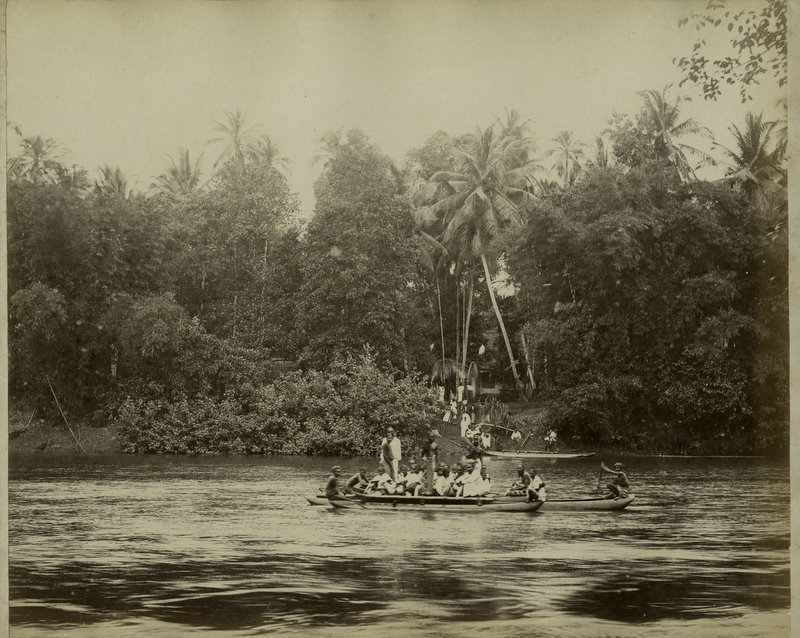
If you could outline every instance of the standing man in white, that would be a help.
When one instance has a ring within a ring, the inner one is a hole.
[[[380,449],[380,460],[387,474],[389,474],[393,480],[396,480],[399,470],[399,463],[402,457],[402,447],[399,438],[397,438],[394,428],[390,427],[387,431],[387,435],[382,439]]]

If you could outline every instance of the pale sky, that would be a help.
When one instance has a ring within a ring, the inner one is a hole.
[[[676,88],[681,77],[671,58],[689,54],[698,32],[677,26],[679,17],[704,9],[707,0],[611,0],[373,1],[323,0],[226,2],[178,0],[117,2],[46,0],[28,2],[10,0],[7,9],[7,116],[27,135],[53,137],[71,152],[71,160],[95,173],[100,165],[118,166],[141,186],[163,171],[180,147],[189,147],[193,157],[203,150],[216,120],[224,120],[224,112],[241,109],[259,133],[269,134],[290,161],[290,184],[300,195],[304,212],[313,210],[313,184],[321,167],[311,165],[320,135],[331,129],[360,128],[387,154],[401,164],[406,152],[440,129],[456,135],[487,125],[513,107],[526,117],[544,149],[560,130],[570,130],[587,144],[601,131],[614,110],[635,114],[641,101],[635,92],[674,83],[676,93],[692,96],[684,111],[710,128],[722,143],[731,144],[725,129],[732,121],[740,124],[747,109],[775,116],[776,88],[767,80],[753,104],[741,105],[737,89],[728,90],[718,102],[705,102],[697,87]],[[708,33],[725,44],[728,34],[723,27]],[[207,168],[220,151],[205,150]],[[9,140],[9,154],[17,150],[13,134]],[[750,0],[737,0],[737,5],[754,6]]]

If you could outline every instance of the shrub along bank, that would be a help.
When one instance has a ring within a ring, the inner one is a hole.
[[[177,393],[173,400],[129,398],[120,403],[116,417],[122,450],[132,453],[215,454],[282,454],[371,455],[388,426],[395,426],[409,445],[423,436],[438,415],[434,397],[423,381],[409,377],[399,377],[379,369],[369,352],[359,357],[336,362],[324,371],[291,372],[266,385],[256,388],[248,386],[226,392],[224,396],[192,395],[184,391]]]

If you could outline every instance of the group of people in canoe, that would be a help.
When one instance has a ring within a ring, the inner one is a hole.
[[[379,446],[380,464],[371,477],[363,466],[342,485],[339,480],[342,472],[340,466],[334,466],[325,489],[327,499],[349,497],[358,494],[424,496],[481,497],[493,493],[492,484],[484,458],[485,451],[480,435],[475,434],[464,448],[464,458],[452,467],[437,463],[438,457],[437,430],[432,430],[421,447],[419,461],[415,457],[408,464],[400,465],[402,458],[402,444],[394,428],[389,427]],[[521,462],[517,467],[517,477],[509,488],[504,492],[504,496],[524,496],[529,500],[546,501],[546,484],[534,467],[527,470]],[[615,463],[612,470],[601,463],[601,473],[613,474],[613,479],[607,485],[607,498],[628,497],[629,483],[621,463]]]

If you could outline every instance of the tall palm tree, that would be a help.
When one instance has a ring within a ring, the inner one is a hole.
[[[58,183],[58,169],[61,165],[59,161],[60,149],[54,138],[45,138],[38,135],[34,137],[25,137],[21,139],[22,149],[18,155],[10,160],[8,168],[9,175],[16,178],[28,180],[35,184]],[[14,129],[19,131],[18,127]]]
[[[225,112],[227,122],[216,122],[213,131],[221,135],[208,140],[208,144],[223,144],[223,150],[213,165],[215,169],[221,162],[232,159],[239,168],[243,168],[246,160],[248,146],[252,143],[252,131],[254,127],[245,127],[245,115],[238,109],[234,112]]]
[[[574,138],[572,131],[562,131],[552,140],[555,146],[548,151],[546,155],[555,157],[555,168],[558,175],[562,180],[563,186],[573,185],[581,169],[580,161],[584,158],[583,143]]]
[[[461,262],[479,261],[482,267],[491,302],[506,346],[517,388],[524,399],[522,385],[508,335],[495,297],[492,280],[492,270],[496,268],[497,237],[501,228],[520,223],[519,205],[533,197],[531,173],[537,165],[532,161],[516,166],[511,160],[519,151],[521,140],[505,139],[497,133],[495,125],[483,130],[478,129],[474,136],[472,153],[462,153],[460,172],[443,171],[433,175],[430,181],[447,185],[445,196],[429,207],[433,217],[440,217],[443,230],[441,241],[452,254],[457,254]]]
[[[442,309],[440,279],[440,273],[444,268],[448,256],[446,248],[434,237],[421,229],[417,229],[417,234],[421,240],[418,256],[418,261],[421,267],[435,278],[436,285],[437,307],[440,331],[441,349],[441,372],[447,371],[443,314]]]
[[[133,189],[132,185],[129,187],[127,178],[119,167],[111,168],[108,164],[99,169],[100,175],[99,180],[95,180],[95,192],[98,196],[113,199],[130,199]]]
[[[70,193],[81,195],[89,191],[91,184],[90,178],[87,170],[74,164],[70,168],[60,165],[57,169],[57,179],[60,186]]]
[[[188,149],[180,148],[178,154],[178,160],[169,155],[171,166],[163,173],[156,178],[153,188],[173,200],[178,201],[186,198],[200,188],[200,163],[202,159],[202,152],[194,162],[191,161]]]
[[[319,153],[312,158],[312,165],[316,165],[320,162],[323,162],[323,174],[328,168],[332,160],[337,154],[339,150],[346,142],[343,129],[326,131],[320,138],[318,142],[319,148]]]
[[[257,165],[274,168],[280,173],[285,175],[288,171],[288,158],[280,154],[278,146],[267,134],[261,135],[248,145],[246,149],[246,158]]]
[[[756,115],[749,111],[745,116],[745,123],[742,130],[733,124],[728,128],[735,138],[736,148],[732,150],[720,144],[715,144],[725,155],[728,166],[727,179],[740,185],[759,206],[766,207],[768,196],[778,190],[785,188],[787,173],[784,163],[786,156],[786,143],[782,134],[781,123],[777,121],[763,122],[763,114]]]
[[[646,128],[651,132],[653,149],[657,157],[670,163],[676,170],[682,180],[696,179],[696,174],[688,159],[687,154],[696,156],[704,160],[710,159],[710,155],[695,147],[678,141],[678,139],[687,135],[697,135],[710,138],[710,131],[692,118],[681,121],[680,112],[680,104],[689,98],[679,97],[673,101],[667,96],[672,85],[668,84],[662,91],[650,90],[638,92],[644,102],[641,117]]]

